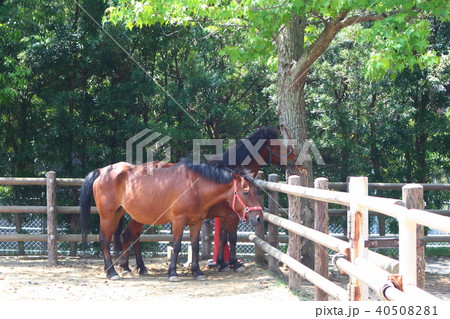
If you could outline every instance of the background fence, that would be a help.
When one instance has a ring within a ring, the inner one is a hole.
[[[55,227],[56,241],[56,250],[58,254],[75,256],[81,252],[79,220],[78,195],[84,179],[64,178],[53,177],[55,183],[49,182],[53,179],[47,177],[54,172],[49,172],[46,178],[0,178],[0,255],[48,255],[48,211],[56,213]],[[163,255],[167,254],[167,246],[172,241],[171,224],[146,226],[141,239],[143,256]],[[251,226],[242,222],[239,226],[239,237],[241,241],[237,248],[238,255],[242,257],[254,254],[254,246],[247,238],[248,233],[254,230]],[[96,235],[88,236],[89,241],[88,250],[92,255],[101,255]],[[189,231],[187,226],[184,231],[186,236],[182,246],[182,254],[187,254],[189,242]],[[49,207],[48,198],[48,193],[54,193],[54,207]],[[15,196],[8,196],[7,188],[20,188],[19,192],[15,192]],[[91,218],[93,218],[91,225],[96,225],[97,211],[93,206]],[[214,229],[214,220],[205,221],[211,225],[210,229]],[[27,206],[26,202],[32,202],[36,206]],[[27,188],[33,188],[32,192],[27,192]],[[95,227],[90,232],[96,233]],[[211,243],[211,252],[214,247]],[[16,205],[17,202],[24,205]],[[54,185],[53,189],[47,190]],[[28,195],[20,194],[22,192]],[[70,204],[65,206],[61,204]]]
[[[21,237],[21,241],[13,241],[18,234],[12,216],[8,216],[8,219],[4,214],[0,216],[0,255],[47,255],[46,229],[47,219],[44,214],[33,214],[34,216],[21,223],[21,230],[20,235],[29,235],[30,240],[38,239],[41,241],[26,241],[26,237]],[[240,223],[238,227],[238,232],[240,240],[237,246],[237,255],[241,258],[254,255],[254,244],[247,241],[247,235],[255,230],[248,223]],[[165,241],[151,242],[146,241],[142,243],[143,246],[142,253],[144,257],[159,256],[165,256],[167,253],[167,246],[171,244],[171,240],[163,240]],[[162,225],[144,227],[144,234],[157,234],[171,236],[171,223]],[[57,249],[58,254],[65,255],[77,255],[81,253],[81,243],[77,243],[77,248],[75,253],[71,252],[70,242],[63,242],[58,242]],[[100,247],[94,242],[89,245],[89,252],[93,255],[101,255]],[[182,250],[180,254],[187,254],[190,242],[186,240],[182,242]],[[58,228],[58,234],[64,234],[70,232],[70,229],[64,228]],[[214,230],[214,218],[207,221]],[[184,233],[187,239],[189,235],[189,230],[186,226]],[[214,249],[214,242],[210,248]],[[124,218],[129,219],[128,214]],[[81,231],[77,230],[76,235]],[[288,233],[282,233],[284,236]],[[144,235],[144,240],[147,239]]]
[[[47,178],[0,178],[0,186],[5,185],[0,195],[0,237],[0,255],[44,255],[48,254],[47,239],[47,217],[46,192],[43,186],[47,185]],[[72,205],[70,206],[56,206],[56,212],[58,213],[57,234],[79,234],[78,207],[78,195],[83,179],[63,178],[56,178],[58,205]],[[162,255],[166,254],[166,248],[170,242],[171,224],[145,227],[144,234],[159,235],[167,235],[167,240],[155,242],[149,242],[152,238],[148,236],[143,237],[143,252],[144,256]],[[397,235],[396,227],[391,227],[392,220],[376,213],[371,213],[369,224],[371,238],[377,238],[387,236],[391,238]],[[335,208],[329,210],[330,218],[329,233],[339,238],[345,238],[347,233],[346,208]],[[427,249],[440,248],[439,254],[450,254],[450,237],[437,230],[429,229],[426,239]],[[240,223],[238,230],[240,240],[237,246],[237,255],[241,258],[254,254],[254,244],[247,239],[248,232],[253,232],[253,228],[245,223]],[[81,247],[72,236],[70,241],[57,241],[57,254],[68,255],[75,255],[79,253]],[[375,192],[399,191],[404,184],[380,183],[369,183],[369,190]],[[24,185],[33,190],[32,194],[27,197],[20,195],[12,199],[5,195],[5,188],[20,188],[20,191],[26,192]],[[425,191],[435,192],[449,190],[449,184],[422,184]],[[280,248],[285,252],[287,248],[287,231],[281,227],[280,232],[282,240]],[[329,183],[330,189],[341,190],[347,190],[347,183]],[[394,256],[398,255],[398,248],[390,247],[382,249],[382,253]],[[450,215],[449,204],[445,203],[444,209],[431,211],[448,216]],[[99,246],[92,242],[89,246],[93,255],[100,254]],[[24,204],[31,202],[37,206],[15,206],[15,199]],[[281,216],[287,217],[287,208],[280,208]],[[182,253],[187,253],[188,242],[183,242]],[[212,225],[210,229],[214,229],[214,220],[209,220]],[[186,237],[189,231],[186,227]],[[211,256],[203,256],[207,258]]]

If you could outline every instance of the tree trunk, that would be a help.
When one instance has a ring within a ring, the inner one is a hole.
[[[416,112],[415,120],[417,129],[415,131],[416,134],[415,139],[415,152],[417,169],[416,178],[420,183],[427,183],[427,165],[426,161],[427,145],[428,135],[426,127],[428,123],[426,113],[426,102],[422,100],[418,106]]]
[[[17,234],[21,234],[22,232],[22,218],[21,214],[14,214],[14,222]],[[18,244],[18,255],[25,255],[25,249],[24,242],[19,241]]]
[[[377,146],[377,123],[375,122],[376,106],[377,97],[376,93],[372,93],[369,113],[370,123],[370,149],[373,172],[374,172],[374,178],[373,182],[382,182],[383,180],[381,170],[381,156],[379,148]],[[377,217],[379,228],[379,236],[385,236],[385,216],[380,214]],[[376,194],[380,197],[383,197],[383,190],[378,190]]]
[[[304,97],[304,89],[307,71],[300,74],[291,71],[303,52],[303,38],[305,25],[299,17],[295,17],[292,21],[289,27],[284,28],[280,33],[277,39],[278,59],[278,103],[277,114],[279,118],[280,128],[282,134],[285,139],[295,139],[297,142],[296,147],[298,155],[308,137],[306,123],[306,105]],[[287,177],[291,175],[299,175],[301,179],[301,186],[312,186],[312,161],[306,160],[301,164],[306,167],[306,171],[300,172],[293,168],[287,171]],[[305,226],[314,228],[314,206],[311,200],[302,199],[301,207],[303,211],[301,212],[302,222]],[[302,239],[302,262],[310,268],[314,269],[314,243],[308,240]]]
[[[280,128],[284,138],[297,140],[297,150],[299,154],[308,137],[306,122],[306,105],[304,95],[307,73],[315,61],[323,54],[337,34],[341,29],[356,22],[350,21],[344,21],[349,11],[345,10],[328,22],[322,32],[308,48],[304,49],[305,22],[303,18],[295,15],[290,22],[289,26],[283,26],[275,39],[278,56],[278,103],[277,114],[279,118]],[[312,187],[313,182],[311,157],[301,164],[307,169],[300,173],[295,168],[287,170],[288,175],[296,174],[301,177],[301,185]],[[314,227],[314,205],[313,201],[302,200],[302,221],[304,225],[310,227]],[[309,241],[304,243],[303,252],[303,263],[313,269],[314,265],[314,244]]]

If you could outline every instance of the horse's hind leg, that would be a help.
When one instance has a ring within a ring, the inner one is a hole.
[[[110,247],[111,239],[118,224],[121,216],[119,215],[115,215],[110,219],[106,219],[104,214],[100,214],[100,224],[99,241],[102,251],[104,258],[105,266],[105,270],[107,274],[107,278],[114,280],[116,280],[120,278],[114,268],[114,265],[112,261],[110,251]],[[100,208],[98,212],[101,212]]]
[[[201,222],[197,224],[190,226],[190,233],[192,249],[192,265],[191,269],[195,279],[200,280],[205,280],[206,278],[203,273],[200,269],[199,264],[199,236],[202,224]]]
[[[105,266],[105,270],[107,274],[107,278],[111,279],[112,280],[116,280],[120,278],[116,271],[115,271],[113,263],[111,258],[110,251],[111,234],[106,234],[102,231],[100,231],[99,237],[99,241],[102,251],[104,259]]]
[[[117,259],[121,258],[123,250],[122,251],[121,234],[124,222],[124,216],[122,216],[119,221],[118,227],[117,228],[114,234],[113,245],[114,252],[113,255],[114,258]],[[119,208],[122,209],[124,208]]]

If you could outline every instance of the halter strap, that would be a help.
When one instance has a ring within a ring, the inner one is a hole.
[[[232,202],[232,207],[233,211],[237,214],[240,220],[245,220],[246,214],[247,213],[251,211],[258,210],[263,210],[261,206],[256,206],[250,207],[246,206],[240,197],[237,191],[237,183],[235,179],[234,181],[234,186],[233,184],[234,190],[234,194]],[[240,204],[244,207],[243,214],[242,218],[237,211],[235,207],[236,203],[236,199],[238,200]]]

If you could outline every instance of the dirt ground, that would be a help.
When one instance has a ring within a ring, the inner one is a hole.
[[[60,263],[57,267],[47,267],[45,258],[35,257],[22,257],[0,256],[0,301],[123,301],[130,300],[137,301],[156,300],[160,298],[172,298],[176,300],[192,300],[237,301],[249,300],[278,301],[293,303],[299,303],[304,300],[314,300],[314,287],[305,280],[302,291],[294,294],[288,289],[282,276],[278,277],[274,276],[264,269],[256,266],[252,261],[246,261],[244,270],[240,272],[227,271],[218,273],[215,268],[208,269],[205,261],[201,262],[207,281],[195,281],[189,271],[180,265],[179,272],[182,282],[168,282],[167,277],[168,261],[162,258],[145,259],[146,265],[149,269],[150,275],[141,277],[137,275],[116,281],[107,280],[103,271],[103,259],[66,257],[59,259]],[[427,291],[444,300],[450,300],[450,258],[435,258],[427,260]],[[330,268],[330,279],[344,287],[348,281],[348,277]]]
[[[43,301],[55,300],[60,301],[122,301],[126,300],[143,301],[153,298],[170,296],[173,300],[208,298],[231,300],[235,298],[241,300],[246,298],[257,299],[299,302],[299,298],[290,292],[280,279],[273,277],[266,271],[257,267],[252,263],[247,263],[242,272],[219,272],[214,268],[208,269],[205,261],[201,262],[207,281],[197,281],[191,276],[190,271],[179,265],[178,270],[182,282],[168,282],[167,277],[168,261],[162,258],[144,260],[151,275],[127,277],[117,281],[113,281],[106,279],[103,269],[103,259],[60,258],[60,264],[56,267],[47,267],[45,259],[10,257],[0,257],[0,297],[2,301],[12,300]]]

